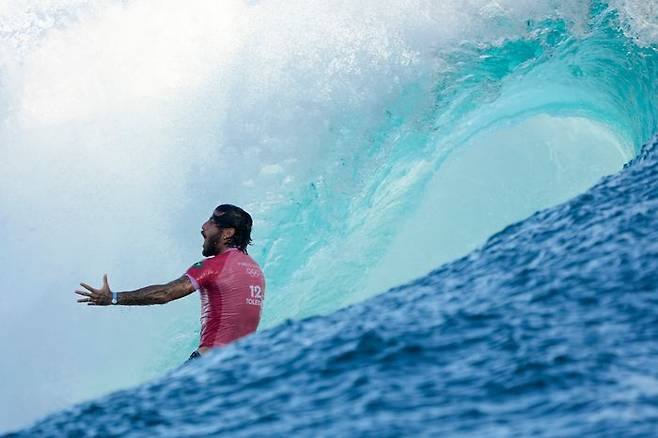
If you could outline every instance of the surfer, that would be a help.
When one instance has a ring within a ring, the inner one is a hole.
[[[99,288],[95,288],[85,283],[79,283],[85,290],[76,290],[75,293],[82,296],[77,302],[95,306],[116,305],[140,305],[163,304],[186,296],[199,289],[201,300],[201,322],[200,343],[198,349],[193,352],[189,359],[196,359],[212,348],[223,346],[255,331],[260,320],[265,290],[264,276],[259,266],[247,253],[247,247],[251,242],[252,217],[241,208],[228,204],[224,204],[217,207],[210,218],[202,225],[201,233],[204,239],[202,255],[207,258],[194,264],[181,277],[166,284],[149,286],[128,292],[115,292],[110,289],[106,273],[103,277],[103,285]]]

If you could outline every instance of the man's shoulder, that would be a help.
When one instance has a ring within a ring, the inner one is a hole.
[[[251,277],[258,278],[263,277],[263,273],[260,267],[256,261],[248,255],[241,252],[239,256],[234,257],[231,262],[231,270],[243,273]]]
[[[209,257],[196,262],[190,266],[189,270],[204,270],[214,268],[216,264],[216,260],[215,262],[216,257]]]
[[[248,264],[252,265],[259,266],[257,262],[249,255],[243,252],[238,250],[239,251],[233,251],[232,254],[232,258],[236,263],[244,265],[244,264]]]

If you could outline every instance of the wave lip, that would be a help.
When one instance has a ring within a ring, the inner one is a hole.
[[[484,247],[413,282],[328,316],[287,323],[249,338],[156,381],[85,404],[44,419],[31,428],[8,435],[12,437],[69,434],[80,436],[191,436],[225,434],[233,436],[276,435],[326,436],[364,434],[380,435],[428,433],[436,434],[568,436],[650,436],[655,429],[658,382],[656,375],[658,317],[658,140],[654,140],[643,153],[623,170],[565,204],[541,212],[494,235]]]

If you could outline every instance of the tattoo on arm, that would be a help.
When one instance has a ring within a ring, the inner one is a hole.
[[[166,284],[149,286],[128,292],[120,292],[118,295],[118,305],[141,305],[164,304],[168,302],[188,295],[195,291],[194,287],[188,277],[184,275],[173,281]]]

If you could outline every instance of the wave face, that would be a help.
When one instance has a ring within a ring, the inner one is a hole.
[[[624,38],[618,13],[597,2],[583,16],[552,16],[526,20],[521,33],[489,44],[478,40],[436,50],[436,69],[406,84],[397,97],[383,108],[386,118],[364,128],[360,116],[347,125],[348,136],[334,139],[337,147],[360,140],[366,147],[348,150],[356,166],[333,162],[326,171],[295,198],[299,205],[270,213],[274,220],[267,246],[259,254],[268,264],[273,293],[266,305],[264,326],[274,325],[287,318],[326,313],[428,272],[437,265],[467,253],[505,225],[521,219],[539,209],[564,201],[591,186],[601,175],[617,171],[656,130],[656,50],[638,45],[639,37]],[[510,17],[497,17],[509,25]]]
[[[658,344],[658,146],[658,139],[628,168],[561,206],[541,212],[494,235],[484,247],[413,282],[329,316],[284,324],[226,348],[144,386],[81,405],[43,420],[30,429],[8,436],[218,436],[355,436],[443,435],[497,436],[652,436],[655,432],[658,395]]]
[[[14,428],[56,409],[146,381],[178,366],[198,343],[198,303],[193,297],[155,310],[74,308],[69,290],[108,271],[113,288],[123,290],[174,279],[201,256],[198,227],[218,203],[231,202],[245,207],[256,219],[254,257],[263,265],[269,285],[261,328],[271,329],[158,382],[53,416],[29,432],[81,431],[86,424],[99,434],[123,433],[132,418],[134,434],[293,431],[317,433],[398,430],[505,432],[505,427],[536,427],[531,418],[545,419],[566,433],[606,424],[617,405],[629,408],[619,427],[642,432],[654,381],[644,365],[656,356],[640,342],[654,313],[648,282],[654,262],[650,164],[636,164],[576,199],[603,176],[617,173],[658,130],[658,20],[654,3],[641,1],[511,0],[333,2],[324,6],[304,1],[198,1],[194,7],[167,0],[156,7],[146,0],[32,1],[0,7],[0,225],[3,304],[0,308],[0,352],[26,361],[0,361],[0,375],[12,377],[0,395],[0,429]],[[196,409],[165,417],[175,401],[196,401]],[[499,234],[481,250],[473,251],[506,226],[567,201]],[[631,389],[627,398],[611,399],[620,388]],[[360,303],[394,286],[407,284],[378,298]],[[648,305],[646,314],[635,308],[635,300]],[[430,270],[471,253],[427,276]],[[120,411],[126,419],[111,424]],[[518,393],[518,413],[511,413]]]

